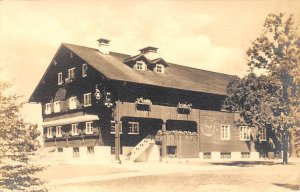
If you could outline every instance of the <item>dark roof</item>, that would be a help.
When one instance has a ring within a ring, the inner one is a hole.
[[[225,74],[208,71],[184,66],[176,64],[167,63],[169,67],[167,67],[165,74],[159,74],[152,71],[139,71],[134,69],[123,63],[124,60],[131,56],[123,54],[110,52],[108,55],[100,53],[97,49],[91,48],[70,44],[63,43],[60,48],[61,49],[65,47],[87,62],[87,63],[100,72],[109,79],[114,80],[137,83],[170,88],[200,92],[222,95],[226,95],[226,89],[228,82],[233,76]],[[41,83],[41,80],[40,82],[32,95],[36,92]],[[32,96],[28,101],[33,101]]]
[[[76,54],[97,70],[110,79],[115,80],[125,81],[159,86],[200,92],[204,92],[223,95],[226,95],[226,89],[228,81],[233,77],[230,75],[219,73],[198,69],[169,63],[168,71],[164,74],[158,74],[154,72],[150,71],[140,71],[133,69],[121,62],[117,55],[108,55],[102,54],[96,49],[70,44],[62,44]]]

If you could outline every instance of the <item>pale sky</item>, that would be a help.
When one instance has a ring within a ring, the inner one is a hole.
[[[269,13],[277,13],[294,14],[297,26],[300,26],[300,1],[185,1],[6,1],[0,1],[0,80],[8,80],[14,83],[13,91],[24,96],[24,101],[28,99],[36,86],[57,50],[62,42],[97,48],[97,39],[106,38],[111,40],[111,50],[132,55],[137,54],[139,49],[148,46],[158,47],[160,55],[167,61],[197,68],[237,75],[244,75],[246,68],[245,53],[251,43],[261,32],[264,20]],[[41,113],[39,105],[27,104],[24,111],[27,119],[32,122],[41,123]]]

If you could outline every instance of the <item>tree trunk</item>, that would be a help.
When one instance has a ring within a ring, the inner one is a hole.
[[[292,128],[289,133],[289,145],[290,153],[290,157],[297,157],[296,153],[295,142],[295,133],[294,128]]]
[[[287,164],[288,162],[288,142],[289,144],[288,136],[288,132],[286,131],[284,131],[283,135],[282,139],[283,138],[282,142],[283,148],[282,146],[283,152],[283,164]]]

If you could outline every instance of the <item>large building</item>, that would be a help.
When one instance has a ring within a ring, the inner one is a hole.
[[[62,44],[55,55],[46,71],[29,100],[42,104],[43,129],[45,142],[44,147],[56,148],[56,153],[67,159],[86,159],[92,161],[110,161],[114,160],[123,161],[157,161],[167,158],[188,158],[197,157],[207,159],[242,159],[257,158],[258,154],[255,150],[254,140],[258,129],[243,124],[238,114],[226,112],[222,107],[226,96],[226,86],[232,76],[198,69],[170,63],[157,56],[158,49],[154,47],[148,47],[140,49],[140,53],[134,56],[109,51],[109,40],[99,39],[99,49],[90,48],[71,44]],[[261,133],[262,137],[266,133]]]

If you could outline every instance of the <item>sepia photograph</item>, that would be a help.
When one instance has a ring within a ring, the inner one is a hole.
[[[104,0],[70,1],[30,0],[16,1],[0,0],[0,192],[180,192],[184,191],[209,192],[300,192],[300,1],[296,0],[167,0]]]

